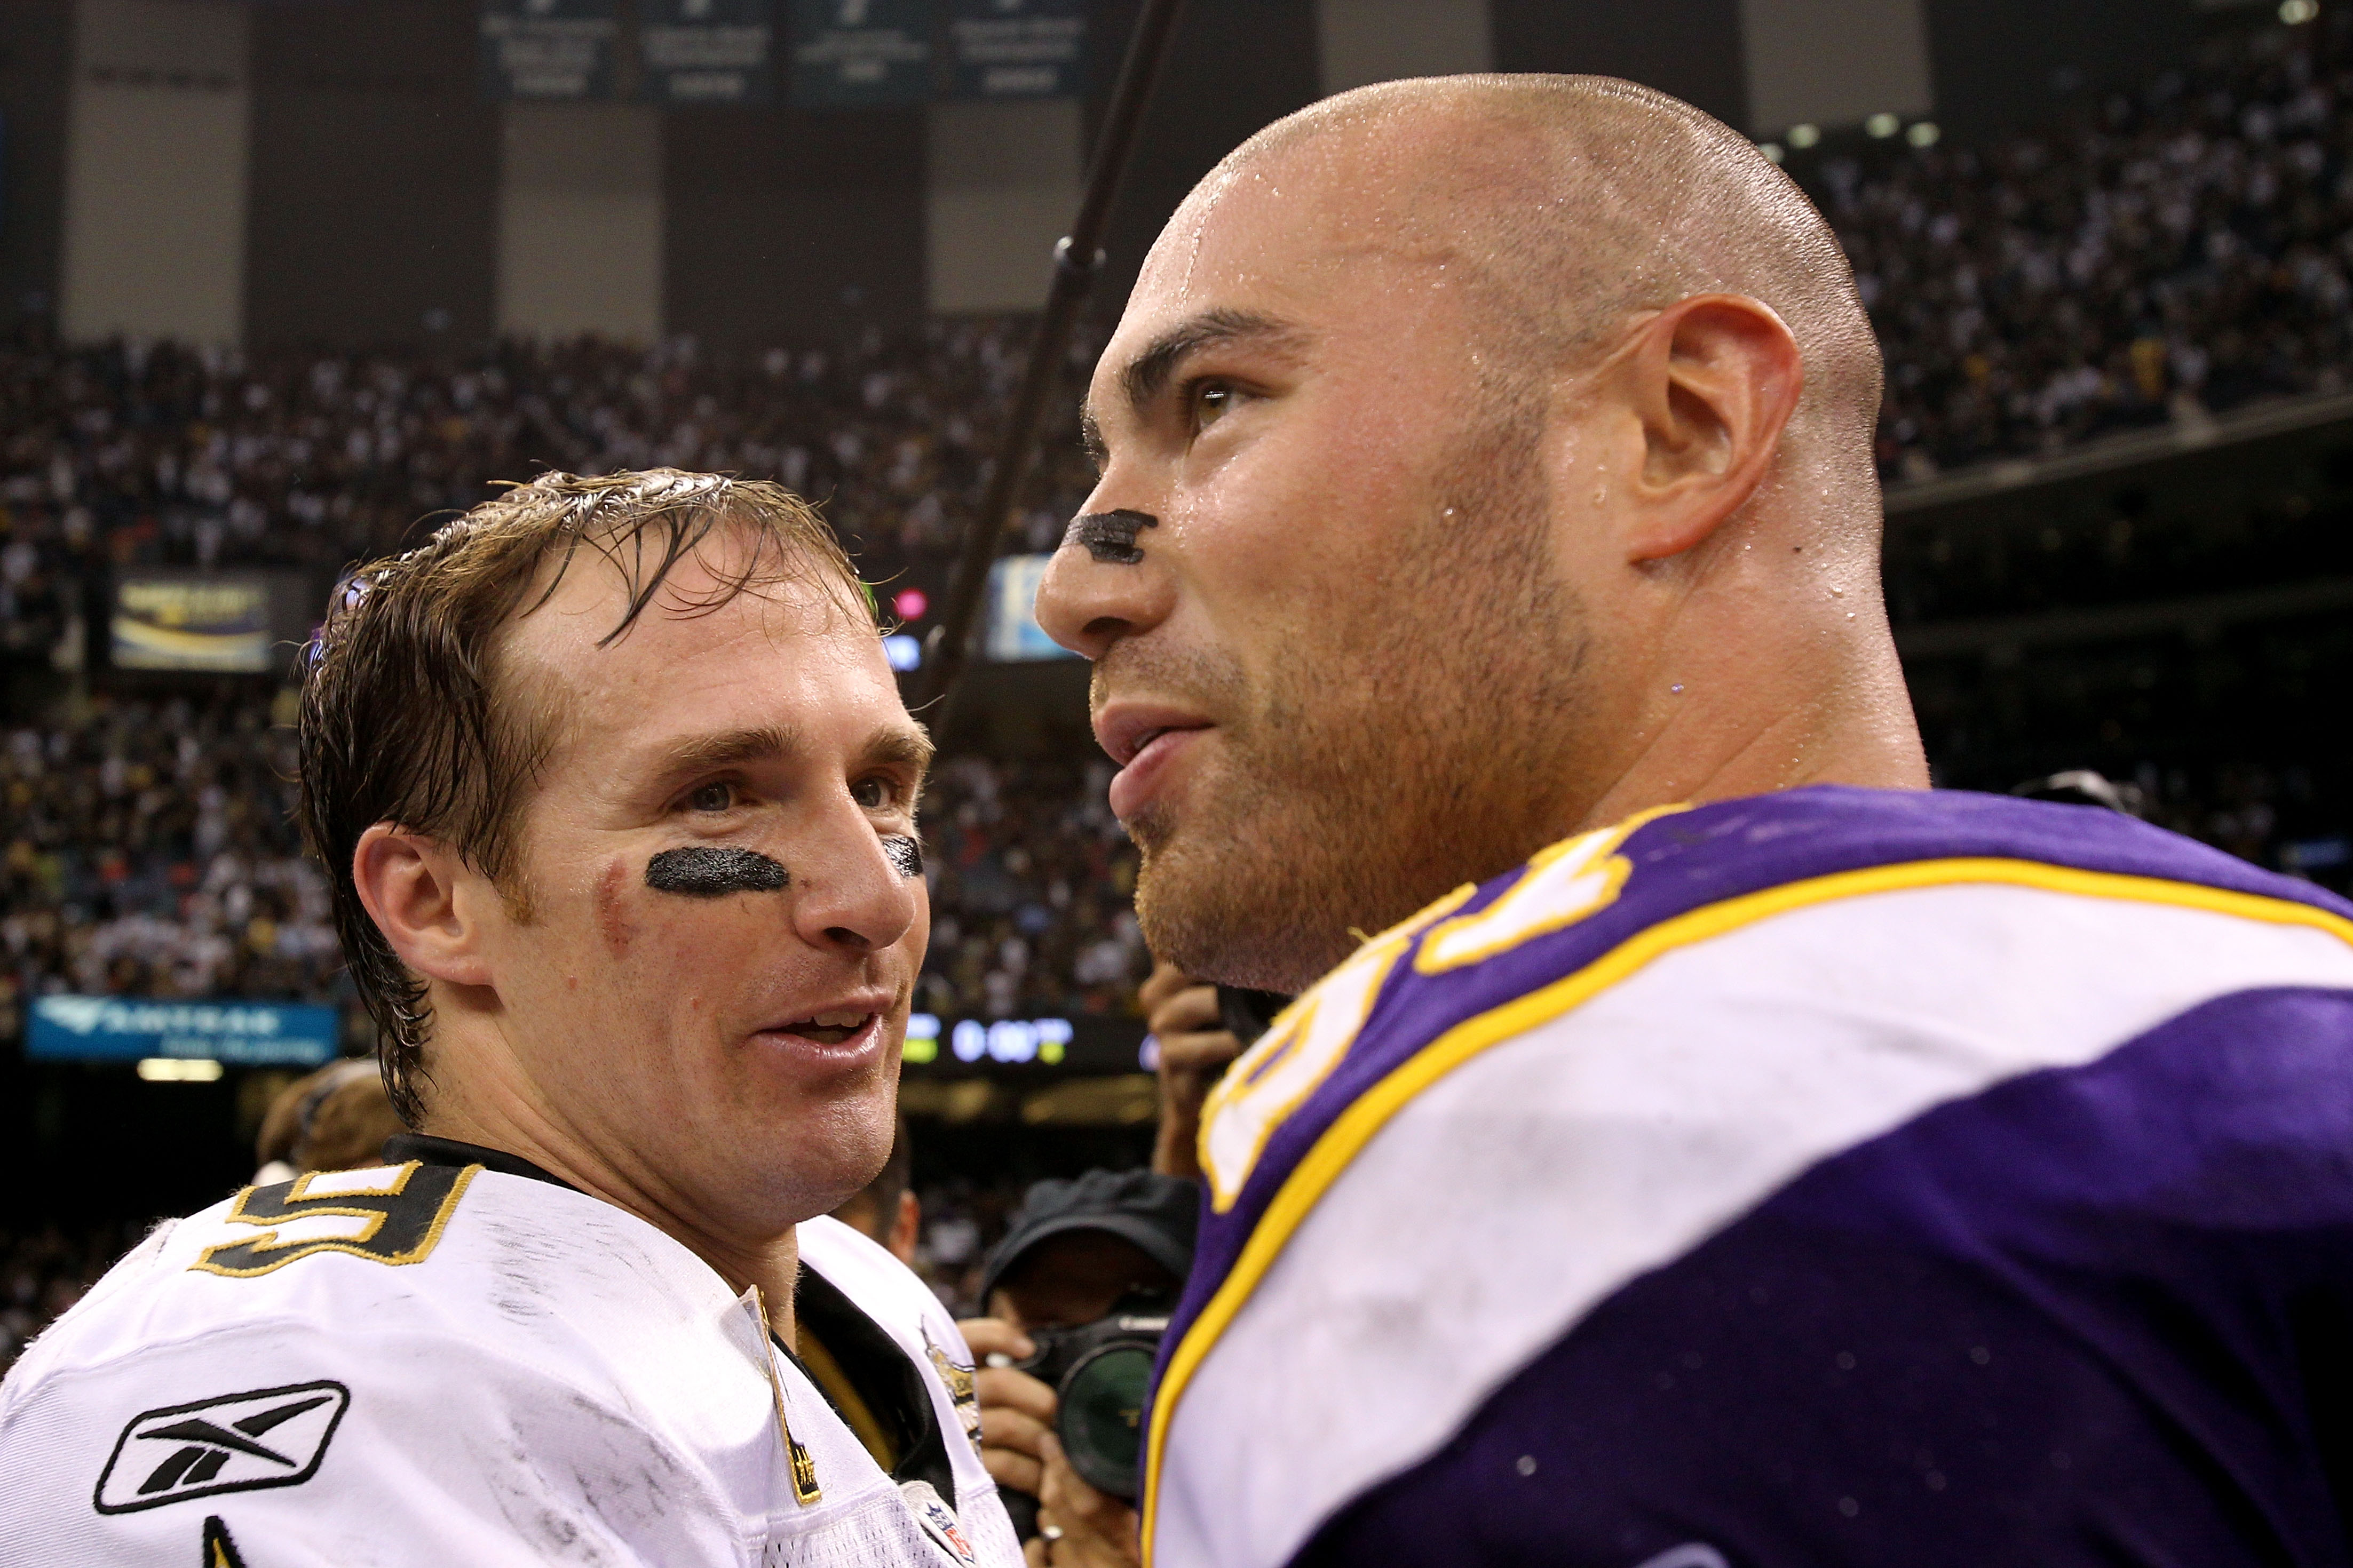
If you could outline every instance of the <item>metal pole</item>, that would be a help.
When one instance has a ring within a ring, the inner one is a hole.
[[[1101,240],[1165,57],[1181,0],[1145,0],[1103,121],[1080,210],[1069,234],[1055,246],[1053,279],[980,509],[968,530],[940,619],[927,639],[926,656],[916,684],[914,707],[922,710],[952,692],[967,659],[973,629],[1000,536],[1034,458],[1038,431],[1080,310],[1104,264]]]

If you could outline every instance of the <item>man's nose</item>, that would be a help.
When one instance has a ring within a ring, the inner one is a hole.
[[[1158,530],[1149,513],[1108,503],[1100,489],[1089,501],[1089,509],[1074,521],[1041,579],[1034,608],[1039,625],[1056,643],[1091,659],[1100,658],[1114,641],[1149,630],[1166,617],[1174,603],[1173,543]]]
[[[912,930],[919,910],[912,879],[903,873],[864,812],[845,795],[838,805],[828,806],[821,831],[810,835],[811,845],[794,858],[792,918],[797,934],[812,947],[854,952],[878,951],[894,945]]]

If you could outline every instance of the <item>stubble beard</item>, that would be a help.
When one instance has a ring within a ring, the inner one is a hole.
[[[1223,689],[1226,713],[1245,715],[1219,728],[1217,766],[1203,773],[1180,822],[1163,807],[1147,808],[1126,825],[1143,852],[1135,911],[1151,950],[1201,979],[1289,994],[1303,990],[1369,936],[1402,921],[1457,886],[1506,871],[1567,830],[1568,771],[1563,745],[1582,710],[1583,616],[1550,557],[1535,418],[1504,412],[1463,439],[1446,470],[1440,506],[1399,541],[1389,601],[1355,625],[1332,624],[1328,636],[1251,694],[1239,668],[1214,659],[1193,661],[1184,690]]]

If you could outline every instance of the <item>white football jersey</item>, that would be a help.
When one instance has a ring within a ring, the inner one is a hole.
[[[970,1356],[953,1321],[920,1281],[885,1250],[844,1225],[820,1217],[799,1226],[801,1262],[903,1354],[907,1410],[931,1409],[930,1471],[949,1486],[887,1474],[797,1361],[775,1348],[753,1303],[676,1240],[630,1213],[565,1186],[480,1166],[414,1162],[258,1188],[154,1232],[35,1344],[0,1389],[0,1563],[95,1568],[203,1562],[206,1568],[433,1568],[561,1563],[751,1568],[1016,1568],[1021,1552],[978,1452]]]

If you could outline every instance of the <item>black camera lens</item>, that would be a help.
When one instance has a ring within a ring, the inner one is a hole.
[[[1155,1364],[1155,1346],[1152,1342],[1131,1339],[1102,1345],[1086,1354],[1066,1374],[1059,1397],[1057,1431],[1073,1469],[1091,1485],[1110,1495],[1133,1500],[1137,1489],[1137,1468],[1142,1442],[1141,1418]]]

